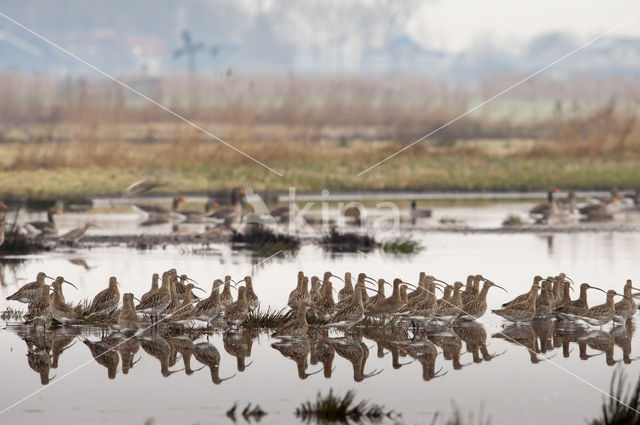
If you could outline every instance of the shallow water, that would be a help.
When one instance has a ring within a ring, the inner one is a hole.
[[[61,235],[90,221],[100,227],[88,230],[88,235],[124,235],[199,234],[216,224],[209,221],[191,222],[173,219],[151,224],[148,217],[135,211],[131,206],[139,202],[153,203],[166,206],[170,200],[164,197],[151,199],[103,198],[94,200],[95,208],[84,212],[65,213],[54,217]],[[399,208],[399,226],[398,231],[405,235],[412,232],[459,229],[481,229],[493,231],[501,231],[503,221],[510,216],[518,216],[525,225],[533,225],[535,221],[527,213],[538,201],[513,199],[506,201],[494,202],[489,199],[479,198],[451,198],[456,201],[450,204],[419,204],[420,208],[432,207],[433,217],[412,220],[408,209]],[[621,225],[634,226],[640,225],[640,212],[627,201],[611,221],[597,222],[584,222],[578,214],[555,220],[551,223],[568,231],[579,230],[621,230]],[[308,201],[313,204],[305,215],[313,231],[300,236],[317,236],[324,222],[326,227],[341,222],[339,217],[341,213],[340,205],[335,203],[325,206],[313,198]],[[367,205],[363,229],[369,232],[374,232],[373,225],[383,217],[387,219],[381,221],[383,229],[390,229],[392,222],[390,208],[376,201],[392,202],[411,198],[393,198],[388,194],[384,197],[362,198],[375,201]],[[20,222],[46,220],[46,212],[21,211],[18,218]],[[206,198],[200,196],[187,198],[188,202],[204,202]],[[14,220],[14,214],[9,214],[8,219],[10,223]],[[297,207],[302,208],[307,201],[300,201]],[[536,231],[544,231],[544,226],[536,226]],[[193,209],[202,208],[202,204],[194,204]],[[281,229],[286,232],[287,226],[282,224]],[[326,208],[326,217],[323,218],[323,208]],[[346,228],[354,228],[347,223]],[[247,206],[247,213],[252,210]],[[389,237],[398,236],[390,233]]]
[[[29,366],[26,347],[14,325],[0,331],[0,350],[4,351],[0,372],[6,381],[0,390],[1,410],[37,390],[41,391],[2,414],[3,423],[59,423],[72,414],[76,423],[126,422],[140,423],[152,416],[157,423],[218,423],[229,420],[220,416],[237,401],[241,409],[249,402],[258,403],[268,414],[261,423],[298,422],[292,413],[301,402],[313,399],[318,391],[356,389],[358,398],[369,399],[402,413],[404,423],[430,423],[434,412],[449,413],[453,402],[465,412],[484,413],[493,417],[493,423],[581,423],[599,414],[603,395],[591,385],[607,392],[615,368],[607,363],[616,360],[633,380],[640,372],[640,363],[622,363],[623,358],[633,359],[640,351],[638,337],[630,340],[624,328],[604,328],[605,333],[573,334],[539,323],[532,329],[506,329],[508,336],[541,352],[533,357],[525,346],[493,336],[503,331],[500,317],[487,313],[469,333],[451,328],[417,336],[414,341],[436,342],[437,358],[425,367],[407,355],[398,357],[394,368],[394,344],[407,344],[411,335],[382,342],[384,357],[378,359],[378,344],[370,334],[346,343],[368,348],[365,368],[356,368],[336,351],[330,378],[325,378],[326,369],[300,380],[296,363],[270,346],[274,341],[265,334],[243,339],[252,341],[251,353],[245,360],[246,368],[231,379],[215,385],[208,367],[187,376],[181,355],[166,371],[179,371],[163,377],[161,362],[140,347],[133,358],[139,361],[124,375],[121,358],[114,379],[109,379],[109,369],[93,360],[89,349],[80,339],[100,340],[100,334],[82,328],[76,343],[60,355],[58,367],[49,371],[55,378],[43,387],[40,374]],[[304,244],[297,254],[274,258],[257,265],[260,260],[222,245],[213,245],[207,255],[198,255],[185,246],[139,252],[119,247],[80,249],[26,256],[3,267],[0,311],[8,305],[3,299],[42,270],[52,275],[63,275],[80,289],[65,288],[65,297],[72,302],[90,297],[105,287],[110,274],[118,276],[122,291],[140,295],[148,290],[151,274],[174,267],[196,279],[207,291],[213,279],[228,274],[238,278],[251,273],[262,306],[283,307],[299,269],[310,275],[330,270],[336,274],[364,272],[390,280],[397,275],[414,283],[422,270],[448,281],[463,280],[469,274],[478,272],[509,289],[509,295],[494,289],[488,295],[489,308],[495,308],[514,295],[527,291],[533,276],[565,272],[577,282],[587,281],[605,288],[622,289],[625,279],[639,275],[640,267],[635,254],[640,247],[638,233],[591,233],[545,236],[530,234],[515,235],[428,233],[414,232],[413,237],[421,241],[426,250],[411,256],[388,255],[380,252],[369,254],[331,254],[314,245]],[[225,349],[225,336],[216,333],[207,338],[220,352],[219,377],[226,378],[238,372],[238,360]],[[474,335],[482,337],[486,331],[487,361],[476,351],[460,338],[460,334],[475,342]],[[307,373],[323,369],[321,364],[313,365],[309,354]],[[594,292],[591,305],[604,301],[598,292]],[[358,383],[362,373],[381,372]],[[585,343],[596,341],[606,348],[594,348]],[[196,369],[203,365],[192,357],[191,368]],[[456,350],[460,350],[459,364],[454,361]],[[23,305],[12,303],[12,307],[25,309]],[[425,380],[435,373],[443,376]],[[561,337],[568,341],[562,349]],[[202,335],[195,342],[208,340]],[[537,337],[537,346],[529,344]]]

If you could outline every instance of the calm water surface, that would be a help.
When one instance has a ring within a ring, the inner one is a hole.
[[[590,385],[606,391],[617,364],[634,380],[640,373],[640,363],[631,361],[640,353],[640,342],[631,329],[604,327],[603,332],[560,329],[545,321],[524,329],[504,328],[500,317],[487,313],[475,327],[431,330],[427,335],[418,335],[414,341],[433,345],[437,353],[433,359],[418,347],[406,347],[410,335],[381,335],[369,330],[348,340],[314,340],[287,357],[270,345],[276,342],[265,333],[247,333],[234,339],[219,333],[198,336],[192,343],[209,342],[220,354],[219,367],[212,374],[210,366],[188,374],[204,365],[193,356],[179,354],[180,342],[165,335],[155,335],[156,342],[174,347],[168,362],[145,351],[143,342],[134,354],[119,358],[117,369],[93,360],[85,339],[100,343],[100,331],[87,329],[49,334],[49,342],[73,344],[58,356],[57,366],[44,373],[34,357],[27,356],[27,343],[45,344],[10,323],[0,332],[1,372],[4,383],[0,389],[1,409],[36,391],[41,391],[0,416],[2,423],[142,423],[150,417],[160,424],[187,423],[221,423],[229,420],[222,415],[237,401],[242,409],[249,402],[258,403],[268,414],[261,423],[298,423],[292,413],[301,402],[313,399],[318,391],[356,389],[358,398],[371,399],[401,413],[405,423],[430,423],[435,412],[450,413],[454,402],[464,412],[483,412],[497,423],[554,423],[581,424],[599,414],[603,395]],[[464,280],[467,275],[479,273],[508,288],[509,294],[494,289],[488,294],[489,309],[527,290],[534,274],[549,275],[564,271],[577,282],[585,281],[621,291],[626,278],[639,279],[640,264],[637,260],[640,237],[635,233],[558,234],[554,236],[426,233],[414,232],[426,249],[413,256],[395,256],[382,253],[330,255],[317,246],[305,244],[298,253],[255,265],[260,260],[231,250],[226,245],[213,245],[208,255],[198,255],[186,246],[139,252],[122,248],[79,249],[20,257],[20,261],[3,264],[0,311],[8,306],[4,298],[41,271],[64,276],[80,289],[64,288],[67,300],[75,301],[91,297],[106,286],[109,275],[117,275],[123,292],[145,293],[149,287],[151,274],[174,267],[198,280],[208,290],[213,279],[228,274],[238,278],[251,274],[263,307],[284,307],[298,269],[310,275],[330,270],[336,274],[364,272],[389,279],[398,276],[415,283],[421,270],[448,281]],[[322,369],[318,349],[334,356],[330,366]],[[603,301],[600,293],[592,293],[591,305]],[[503,332],[521,344],[498,337]],[[357,350],[356,362],[347,354]],[[535,357],[525,346],[540,353]],[[12,302],[13,308],[27,308]],[[233,378],[219,382],[217,378]]]

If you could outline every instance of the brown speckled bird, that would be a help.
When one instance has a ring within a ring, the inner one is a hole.
[[[639,290],[633,287],[631,280],[627,280],[623,292],[625,297],[620,301],[614,305],[615,311],[614,320],[617,322],[624,322],[635,314],[636,310],[636,304],[632,296],[632,290]]]
[[[120,300],[120,295],[118,287],[118,283],[116,277],[113,276],[109,278],[109,283],[108,288],[100,292],[95,296],[89,309],[86,314],[87,316],[98,315],[105,315],[111,312],[117,308]]]
[[[522,322],[528,322],[534,317],[536,310],[536,302],[538,298],[538,290],[531,290],[528,297],[524,302],[513,304],[511,304],[507,307],[495,310],[492,310],[493,313],[499,315],[508,320],[516,323],[516,325]],[[538,286],[535,283],[534,286]]]
[[[119,329],[124,332],[134,332],[138,330],[140,326],[140,321],[135,310],[133,301],[134,297],[132,293],[125,293],[123,296],[123,305],[119,315],[117,324]]]
[[[509,307],[510,305],[517,304],[521,303],[527,300],[532,292],[534,291],[538,292],[540,288],[540,282],[544,279],[540,276],[535,276],[530,290],[523,294],[517,296],[512,300],[503,304],[502,303],[502,307]]]
[[[162,283],[160,288],[149,296],[146,300],[142,301],[136,306],[136,310],[151,316],[152,322],[158,318],[159,314],[165,310],[171,301],[170,276],[170,272],[164,272],[162,276]]]
[[[29,304],[40,296],[42,286],[45,285],[45,278],[49,278],[52,279],[43,272],[39,272],[37,275],[36,280],[33,282],[28,283],[19,288],[15,293],[5,298],[10,301],[16,301]]]
[[[483,316],[486,311],[487,307],[487,302],[486,300],[489,289],[494,286],[499,288],[507,292],[504,288],[496,284],[489,280],[484,279],[484,283],[482,288],[475,300],[469,302],[463,305],[461,314],[460,314],[459,318],[463,320],[474,320]]]
[[[238,291],[238,299],[234,302],[228,305],[225,309],[224,315],[224,319],[229,327],[232,329],[236,329],[247,319],[249,311],[248,303],[246,298],[246,294],[247,290],[245,286],[241,286]]]
[[[231,276],[227,275],[224,280],[224,287],[221,294],[220,295],[220,301],[225,307],[233,302],[233,297],[231,293]]]
[[[222,316],[225,308],[220,299],[219,292],[219,288],[224,284],[219,278],[213,281],[211,293],[208,298],[203,299],[197,304],[193,313],[193,317],[209,324]]]
[[[342,301],[343,300],[351,297],[354,293],[354,289],[352,283],[352,277],[350,272],[346,272],[345,275],[344,282],[344,286],[338,293],[338,301]]]
[[[570,301],[568,285],[565,287],[562,305],[552,310],[557,319],[562,320],[574,321],[578,319],[588,311],[587,289],[595,289],[605,293],[605,291],[599,288],[590,285],[586,283],[582,283],[580,286],[580,294],[577,300]]]
[[[614,290],[609,290],[607,293],[606,303],[592,307],[583,315],[579,316],[582,320],[591,325],[601,327],[612,320],[615,314],[614,296],[624,296],[619,294]]]
[[[296,315],[290,318],[275,332],[271,336],[275,338],[284,339],[300,339],[306,337],[309,327],[306,318],[306,313],[309,306],[305,301],[301,301],[298,306],[296,313]]]
[[[311,303],[311,298],[308,289],[308,277],[299,274],[297,287],[290,293],[288,300],[288,306],[293,309],[296,309],[301,302]]]
[[[40,296],[31,302],[28,307],[28,311],[25,317],[25,324],[34,326],[34,330],[39,325],[43,325],[43,329],[50,323],[52,319],[50,306],[51,304],[49,293],[50,286],[46,285],[42,285],[40,289]]]

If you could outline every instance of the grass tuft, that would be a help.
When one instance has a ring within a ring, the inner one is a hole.
[[[637,413],[640,408],[640,378],[636,383],[635,388],[629,393],[624,373],[618,368],[612,376],[610,387],[610,393],[611,397],[606,398],[602,406],[602,418],[598,418],[591,421],[589,425],[635,425],[640,424],[640,414]]]
[[[377,245],[377,243],[374,236],[355,234],[357,233],[339,233],[336,228],[332,228],[329,234],[324,236],[320,242],[325,249],[334,252],[355,252],[359,251],[366,252],[372,251]]]
[[[23,319],[25,313],[23,311],[14,309],[10,307],[7,307],[0,315],[0,319],[7,321],[10,320],[19,320]]]
[[[292,313],[286,308],[278,310],[272,310],[269,308],[266,312],[262,312],[259,310],[250,312],[247,319],[244,323],[244,326],[251,328],[273,328],[278,327],[285,323],[290,318]]]
[[[381,421],[386,418],[390,418],[400,416],[393,411],[387,409],[382,405],[371,403],[367,401],[361,401],[355,404],[355,392],[349,391],[342,397],[334,395],[333,391],[331,388],[327,395],[318,394],[315,402],[307,401],[297,408],[295,412],[295,416],[309,422],[314,419],[318,422],[325,423],[337,422],[346,423],[353,421],[359,423],[365,421],[376,423]]]
[[[242,410],[241,414],[245,421],[249,424],[253,418],[256,422],[260,422],[263,416],[268,414],[257,404],[254,406],[250,403]],[[236,418],[237,402],[232,407],[226,411],[226,416],[235,423],[236,422]]]
[[[508,227],[513,227],[522,226],[524,223],[521,217],[517,215],[512,214],[507,217],[502,223],[503,226]]]
[[[17,255],[33,253],[34,252],[46,250],[48,248],[37,240],[38,239],[29,238],[20,231],[20,227],[18,223],[19,214],[15,214],[14,221],[6,226],[5,231],[5,241],[0,247],[0,254],[6,254]]]
[[[284,234],[276,234],[268,228],[259,224],[249,224],[247,231],[240,233],[235,233],[230,241],[234,244],[234,248],[243,248],[251,250],[254,254],[267,257],[281,251],[296,251],[300,245],[300,240],[295,236]]]
[[[419,252],[423,249],[419,242],[406,238],[396,238],[396,239],[382,243],[382,250],[387,253],[398,254],[411,254]]]

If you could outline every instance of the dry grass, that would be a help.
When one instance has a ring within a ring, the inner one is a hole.
[[[301,190],[337,189],[510,190],[542,189],[551,186],[586,188],[635,187],[640,177],[640,126],[637,121],[639,84],[613,80],[597,83],[604,93],[618,93],[616,100],[595,98],[584,81],[571,82],[560,88],[543,82],[516,91],[457,122],[360,178],[356,174],[453,118],[491,92],[491,83],[478,92],[413,78],[383,78],[327,77],[316,79],[279,76],[226,76],[199,79],[197,96],[187,96],[187,82],[176,77],[150,81],[149,94],[255,158],[284,174],[282,178],[149,104],[100,79],[57,80],[51,77],[0,71],[0,188],[12,194],[117,194],[136,179],[156,175],[171,183],[160,190],[204,192],[227,188],[231,182],[253,185],[257,189],[283,190],[293,185]]]
[[[52,147],[46,146],[10,144],[0,145],[0,185],[5,193],[42,195],[116,194],[138,179],[156,175],[169,183],[161,192],[206,192],[224,189],[232,185],[252,184],[256,190],[287,190],[291,185],[300,190],[416,189],[421,190],[524,190],[543,189],[554,186],[578,189],[607,189],[611,187],[636,187],[640,178],[640,158],[631,153],[624,155],[602,155],[596,159],[553,155],[497,155],[478,151],[474,153],[456,148],[417,148],[387,162],[360,177],[355,174],[394,152],[392,143],[356,143],[346,148],[315,143],[275,142],[268,146],[238,144],[239,148],[285,175],[280,177],[228,149],[209,142],[197,142],[190,146],[179,142],[174,145],[164,144],[138,145],[127,142],[104,143],[94,149],[95,155],[91,155],[80,142],[69,142]]]

